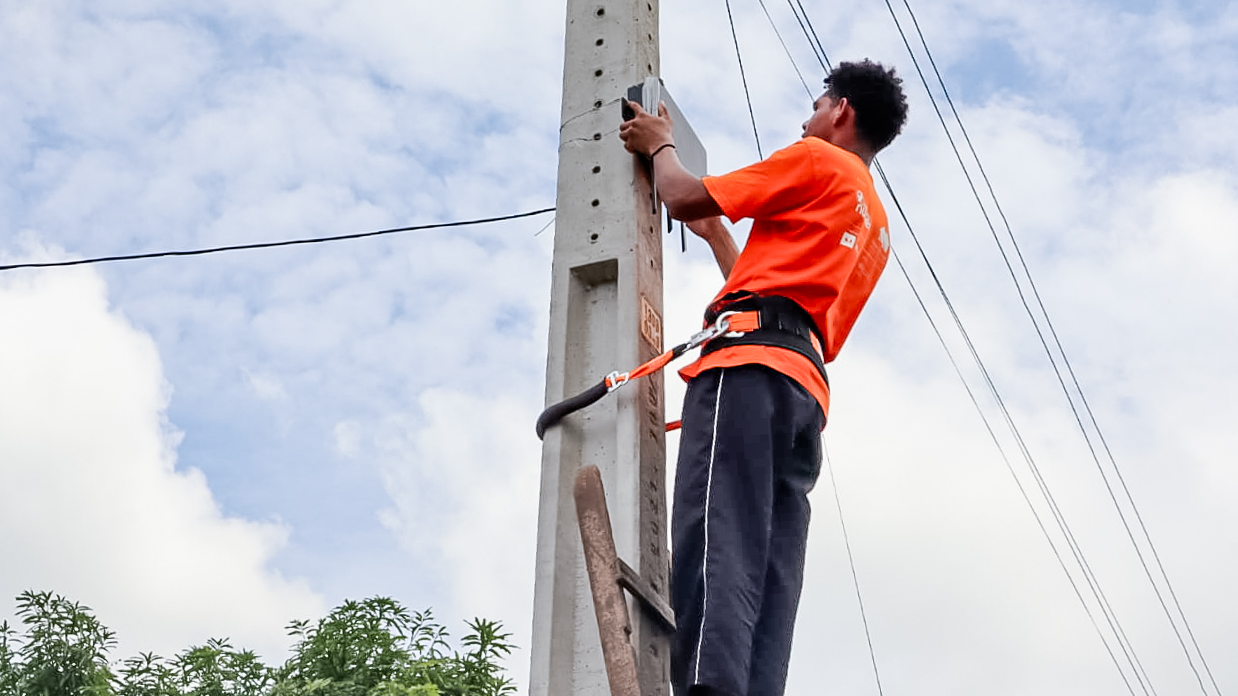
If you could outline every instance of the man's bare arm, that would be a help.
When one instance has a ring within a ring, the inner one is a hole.
[[[688,223],[689,228],[708,243],[713,253],[724,278],[728,278],[739,255],[739,251],[729,231],[718,216],[700,218]]]
[[[711,196],[701,180],[686,169],[681,163],[674,148],[666,148],[656,155],[653,161],[654,178],[658,194],[673,218],[688,222],[719,216],[723,212]]]

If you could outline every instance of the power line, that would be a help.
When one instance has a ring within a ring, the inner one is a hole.
[[[975,393],[965,378],[959,365],[908,272],[896,251],[892,253],[895,261],[945,353],[949,361],[977,412],[988,434],[997,449],[1021,496],[1027,505],[1059,565],[1063,570],[1072,589],[1101,640],[1103,645],[1132,696],[1134,692],[1108,641],[1104,636],[1072,573],[1067,566],[1061,553],[1049,532],[1040,514],[1036,509],[1025,487],[1015,471],[1009,457],[997,436]]]
[[[930,63],[939,85],[998,213],[1046,327],[1051,336],[1069,376],[1130,506],[1183,626],[1216,693],[1221,693],[1185,615],[1136,504],[1066,353],[1042,299],[1013,230],[956,107],[908,0],[903,0],[924,51]],[[1010,274],[1026,313],[1033,325],[1057,378],[1142,568],[1203,692],[1207,696],[1207,690],[1191,654],[1143,553],[1102,464],[1098,453],[1055,357],[1024,292],[1023,285],[1015,270],[961,155],[890,0],[884,1],[930,99]]]
[[[953,320],[1015,440],[1017,446],[1073,555],[1094,598],[1100,607],[1110,629],[1118,640],[1119,647],[1139,680],[1139,669],[1134,666],[1137,662],[1123,641],[1124,634],[1088,564],[1052,494],[994,382],[919,239],[881,166],[877,162],[877,170],[883,181]],[[1083,596],[1073,573],[1066,563],[1012,466],[1002,446],[953,356],[953,352],[945,341],[900,259],[895,255],[898,264],[977,410],[1018,488],[1074,591],[1081,602],[1101,641],[1132,696],[1134,691],[1112,648]],[[1148,687],[1140,680],[1141,689],[1148,695]]]
[[[879,696],[883,696],[879,669],[855,564],[854,557],[846,527],[841,500],[834,474],[833,466],[827,450],[822,442],[823,452],[828,466],[842,533],[851,571],[857,602]],[[752,112],[751,100],[748,96],[747,80],[744,76],[743,65],[729,0],[726,5],[746,96],[759,156],[764,159],[761,151],[755,118]],[[786,53],[793,67],[810,98],[812,93],[802,75],[769,12],[763,0],[758,0]]]
[[[1117,617],[1112,612],[1104,593],[1079,548],[1075,554],[1086,579],[1103,611],[1138,681],[1146,694],[1151,687],[1142,665]],[[884,1],[889,10],[919,77],[929,95],[930,101],[960,165],[963,169],[970,188],[981,209],[982,214],[996,242],[996,231],[990,216],[979,195],[975,183],[965,165],[961,154],[929,85],[919,62],[914,53],[889,0]],[[1059,527],[1067,538],[1073,552],[1077,547],[1073,534],[1061,516],[1045,485],[1041,485],[1051,509],[1059,520]],[[998,246],[1008,270],[1014,279],[1017,290],[1026,310],[1030,311],[1022,286],[1014,272],[1009,257],[998,240]],[[1040,476],[1032,458],[1028,455],[1027,460],[1039,483]],[[1060,382],[1062,376],[1050,353],[1050,362]],[[1041,331],[1038,323],[1033,316],[1033,325],[1039,336]],[[1002,413],[1008,419],[1004,405],[1001,405]],[[1000,397],[993,387],[994,396],[1000,401]],[[1071,407],[1078,419],[1078,413],[1071,402]],[[987,373],[982,366],[982,372],[986,372],[986,381],[988,381]],[[1023,449],[1021,436],[1018,440]]]
[[[807,83],[782,35],[772,17],[766,5],[764,0],[758,0],[760,5],[782,47],[799,79],[810,99],[814,96]]]
[[[807,12],[800,0],[787,0],[790,7],[815,56],[824,71],[828,72],[832,70],[832,64],[825,49],[809,19]]]
[[[1157,567],[1185,629],[1214,689],[1220,694],[1220,690],[1191,628],[1136,504],[1079,381],[1048,313],[1012,228],[947,88],[908,0],[903,1],[939,84],[992,199],[1026,277],[1034,297],[1077,393],[1130,505]],[[1078,423],[1121,519],[1145,572],[1176,634],[1177,629],[1153,578],[1113,492],[1083,423]],[[1194,671],[1190,654],[1178,633],[1178,639]],[[1063,383],[1063,388],[1069,402],[1072,395]],[[1052,363],[1053,355],[1046,344],[1045,349]],[[1195,675],[1203,688],[1202,678],[1196,670]],[[1028,315],[1035,321],[1029,308]]]
[[[846,527],[840,495],[834,473],[833,465],[827,449],[822,442],[823,453],[828,466],[830,478],[840,522],[840,526],[847,554],[857,600],[858,607],[872,666],[877,689],[879,696],[883,696],[883,690],[880,679],[880,674],[871,632],[864,604],[853,553]],[[786,53],[793,67],[810,98],[812,93],[802,75],[765,5],[763,0],[758,0]],[[758,154],[760,155],[760,144],[757,135],[755,117],[752,116],[754,135],[757,139]],[[729,0],[727,0],[727,9],[734,37],[734,21],[731,15]],[[735,46],[738,58],[740,52],[740,48],[736,37]],[[748,92],[746,78],[744,78],[745,96]],[[742,56],[740,60],[741,78],[743,75]],[[751,101],[749,97],[749,108],[751,116]]]
[[[1024,443],[995,385],[989,377],[982,361],[967,335],[961,321],[955,312],[943,287],[938,280],[938,289],[954,317],[957,326],[967,342],[973,358],[980,368],[988,386],[998,404],[1009,427],[1016,438],[1020,451],[1037,481],[1038,485],[1048,504],[1062,533],[1066,537],[1076,561],[1079,565],[1092,593],[1105,614],[1106,619],[1118,639],[1119,645],[1131,665],[1134,673],[1145,693],[1149,691],[1144,682],[1145,675],[1141,675],[1142,667],[1133,655],[1125,641],[1125,636],[1107,601],[1082,553],[1082,549],[1078,547],[1073,534],[1053,499],[1045,481],[1040,475],[1034,459]],[[821,42],[802,4],[797,0],[787,0],[794,14],[811,46],[820,53],[818,60],[822,63],[823,67],[828,63],[828,59],[824,54]],[[1097,630],[1098,634],[1118,669],[1120,676],[1127,685],[1128,690],[1132,688],[1125,673],[1117,662],[1112,650],[1109,646],[1108,642],[1093,618],[1093,624]],[[907,220],[906,215],[899,204],[892,188],[882,172],[878,163],[878,170],[882,175],[887,188],[903,216],[905,223]],[[1059,554],[1059,560],[1072,586],[1076,588],[1076,593],[1082,602],[1083,598],[1079,593],[1071,572],[1062,561]],[[1046,532],[1046,537],[1056,554],[1056,547]],[[1091,618],[1091,611],[1088,607],[1086,602],[1083,603],[1085,610]],[[928,260],[921,246],[921,253],[927,265]],[[1014,476],[1016,483],[1022,491],[1022,486],[1018,481],[1018,477]],[[921,305],[925,310],[931,323],[932,319],[921,301]],[[1032,507],[1033,513],[1039,522],[1039,516]],[[950,355],[949,347],[945,345],[943,340],[943,345]],[[930,264],[930,271],[936,280],[936,274],[931,269]],[[966,387],[966,379],[963,383]],[[1000,451],[1000,443],[997,443]],[[1015,473],[1011,469],[1012,476]],[[914,239],[914,230],[912,234]],[[917,238],[917,247],[919,243]]]
[[[764,159],[761,147],[751,99],[745,73],[733,16],[731,9],[730,0],[726,0],[725,4],[735,49],[745,96],[751,121],[759,159]]]
[[[531,217],[552,212],[556,209],[551,207],[503,216],[401,227],[366,232],[320,237],[224,246],[189,250],[153,252],[50,262],[34,262],[0,265],[0,271],[76,266],[118,261],[125,261],[172,257],[198,256],[226,252],[251,250],[341,241],[388,235],[405,232],[479,225]]]
[[[840,495],[831,458],[823,442],[822,448],[829,474],[840,522],[840,526],[848,559],[861,617],[879,696],[884,696],[870,629],[865,610],[853,554],[844,518]]]

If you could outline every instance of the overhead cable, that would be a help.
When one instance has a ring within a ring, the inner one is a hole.
[[[857,599],[857,603],[873,670],[879,696],[884,696],[870,628],[864,604],[853,554],[845,523],[840,495],[835,478],[832,462],[823,443],[823,450],[828,466],[843,537]],[[761,6],[770,22],[792,65],[811,98],[812,94],[773,20],[765,6],[763,0],[759,0]],[[727,9],[734,38],[734,23],[731,13],[729,0],[727,0]],[[755,138],[757,133],[755,117],[751,116]],[[737,56],[741,53],[737,38],[735,44]],[[744,78],[744,86],[746,97],[748,92],[746,78]],[[742,59],[740,56],[741,78],[743,74]],[[758,154],[760,155],[759,137],[757,141]],[[749,98],[749,110],[752,115],[751,101]]]
[[[823,443],[822,447],[830,478],[839,517],[840,525],[858,604],[860,608],[860,614],[869,652],[875,680],[879,696],[884,696],[870,629],[865,610],[852,549],[844,518],[840,495],[831,458],[827,448]]]
[[[1070,530],[1019,431],[969,334],[939,278],[880,164],[876,165],[884,183],[952,318],[1016,442],[1021,455],[1028,466],[1077,564],[1081,566],[1084,578],[1110,629],[1118,639],[1119,648],[1131,666],[1146,696],[1154,696],[1139,675],[1137,659],[1122,640],[1124,633],[1104,596]],[[1009,459],[988,418],[962,372],[954,356],[901,260],[895,252],[896,261],[978,413],[1015,483],[1065,575],[1131,695],[1135,696],[1135,692],[1108,639],[1098,623],[1080,589],[1074,573],[1067,564]]]
[[[1029,508],[1059,565],[1065,573],[1069,584],[1082,605],[1089,620],[1100,637],[1102,644],[1130,693],[1134,696],[1134,690],[1079,587],[1073,574],[1067,566],[1057,545],[1054,541],[1022,482],[1014,470],[1010,459],[995,432],[976,395],[964,376],[960,367],[903,263],[897,252],[892,252],[893,256],[908,285],[947,355],[948,359],[982,421],[986,430],[997,449],[1021,496]]]
[[[761,147],[750,94],[747,82],[731,7],[730,0],[726,0],[725,4],[735,49],[745,96],[751,121],[759,159],[764,159]]]
[[[1217,694],[1221,692],[1191,628],[1136,504],[1063,346],[1042,299],[1013,230],[947,88],[908,0],[903,0],[905,6],[939,84],[990,195],[1019,261],[1040,311],[1069,376],[1130,506],[1177,612],[1211,683]],[[1117,501],[1083,423],[1078,423],[1124,525],[1149,580],[1156,591],[1156,584]],[[1158,589],[1158,598],[1172,626],[1174,621]],[[1061,384],[1069,401],[1071,395],[1065,384]],[[1045,349],[1052,363],[1053,355],[1046,344]],[[1195,675],[1203,688],[1202,680],[1196,670]],[[1030,317],[1035,321],[1029,308],[1025,306]],[[1189,661],[1190,654],[1182,644]],[[1178,637],[1180,644],[1182,640],[1180,633]]]
[[[808,16],[807,11],[800,0],[788,0],[788,3],[812,49],[822,67],[828,74],[832,69],[832,64],[820,39]]]
[[[107,262],[125,261],[172,257],[198,256],[226,252],[251,250],[341,241],[396,234],[406,232],[486,224],[531,217],[553,212],[556,208],[550,207],[526,212],[495,217],[439,223],[433,223],[372,231],[321,237],[252,243],[177,251],[164,251],[47,262],[29,262],[0,265],[0,271],[23,269],[63,267],[96,264]]]
[[[1150,696],[1154,692],[1143,666],[1120,621],[1112,610],[1107,597],[1077,544],[1073,533],[1040,475],[1038,466],[1028,450],[1024,458],[1045,495],[1046,500],[1071,548],[1089,586],[1093,588],[1094,596],[1114,634],[1136,678],[1144,692]],[[964,163],[960,152],[937,102],[933,95],[919,62],[910,46],[889,0],[885,0],[922,83],[929,95],[930,101],[960,165],[963,169],[970,188],[981,208],[982,214],[996,241],[996,232],[988,211],[982,203],[974,181]],[[1008,413],[996,388],[992,383],[978,355],[973,355],[983,375],[1009,424],[1021,450],[1025,449],[1022,438]],[[1008,270],[1013,275],[1010,259],[999,242],[998,246]],[[1026,299],[1021,285],[1016,278],[1016,288],[1026,308]],[[921,246],[921,253],[925,263],[930,263]],[[1039,325],[1033,319],[1033,327],[1040,333]],[[1060,380],[1061,376],[1050,356],[1052,364]]]
[[[1149,694],[1149,689],[1144,680],[1143,675],[1141,675],[1142,667],[1138,662],[1137,658],[1129,653],[1129,647],[1126,643],[1124,633],[1116,619],[1095,578],[1091,572],[1090,568],[1082,554],[1082,551],[1074,541],[1074,536],[1064,518],[1061,514],[1048,489],[1047,485],[1039,474],[1039,471],[1035,464],[1034,458],[1024,444],[1012,419],[992,381],[987,375],[987,371],[983,366],[983,362],[974,348],[970,343],[970,339],[966,337],[965,331],[960,320],[955,312],[954,316],[957,326],[964,335],[969,345],[969,350],[972,351],[973,359],[977,362],[986,378],[986,382],[998,403],[999,407],[1002,411],[1008,425],[1016,435],[1016,440],[1019,444],[1021,453],[1029,464],[1029,468],[1033,473],[1050,509],[1054,514],[1055,521],[1058,523],[1059,529],[1067,540],[1075,557],[1076,562],[1079,563],[1082,573],[1089,586],[1098,604],[1105,613],[1106,619],[1118,640],[1119,646],[1130,664],[1145,694]],[[791,7],[810,45],[814,48],[814,52],[820,52],[818,59],[824,68],[828,63],[828,58],[825,56],[820,39],[811,23],[806,11],[798,0],[788,0],[788,3]],[[1126,676],[1125,672],[1117,661],[1109,642],[1093,618],[1093,624],[1097,631],[1099,637],[1115,663],[1121,677],[1126,685],[1133,695],[1133,688]],[[1060,563],[1072,586],[1076,588],[1076,592],[1084,606],[1085,610],[1091,619],[1091,611],[1088,607],[1081,594],[1079,594],[1077,586],[1071,572],[1060,558],[1059,554],[1059,563]],[[907,222],[906,214],[898,203],[892,187],[889,182],[884,176],[884,172],[881,172],[887,188],[903,216],[905,222]],[[952,308],[943,286],[938,282],[938,290],[942,295],[948,306]],[[1042,531],[1046,532],[1046,537],[1049,541],[1056,554],[1056,547],[1041,523]],[[1034,506],[1032,506],[1033,513],[1037,518],[1038,524],[1040,524],[1039,517],[1035,512]],[[931,316],[927,314],[927,308],[921,303],[922,308],[926,310],[926,314],[932,322]],[[1015,476],[1016,483],[1022,490],[1022,485],[1018,483],[1018,477]],[[923,254],[923,250],[921,246],[922,254],[927,264],[927,256]],[[949,355],[950,349],[943,342]],[[1031,507],[1030,499],[1025,498]],[[880,164],[878,163],[878,169],[880,173]],[[1011,470],[1012,475],[1015,473]],[[964,383],[966,387],[966,379]],[[936,277],[935,271],[933,274]]]
[[[758,0],[759,4],[763,11],[791,64],[796,74],[811,100],[813,96],[812,91],[797,64],[788,46],[783,38],[766,5],[764,0]]]
[[[1197,656],[1217,694],[1221,693],[1191,628],[1132,495],[1067,355],[1046,308],[1016,237],[946,85],[908,0],[903,1],[929,63],[999,216],[1026,280],[1027,285],[1070,379],[1136,520],[1177,613],[1177,621],[1171,611],[1118,499],[1111,482],[1052,350],[1040,326],[1041,320],[1032,310],[1019,277],[1014,268],[954,139],[890,0],[884,1],[924,86],[993,237],[1017,290],[1026,313],[1034,328],[1056,376],[1141,566],[1204,694],[1208,693],[1191,653],[1177,625],[1179,620],[1187,633]]]

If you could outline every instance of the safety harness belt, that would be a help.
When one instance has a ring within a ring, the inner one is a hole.
[[[729,294],[713,304],[706,313],[706,327],[688,340],[629,372],[612,372],[600,382],[577,395],[548,406],[537,419],[536,430],[539,439],[544,437],[545,431],[569,415],[590,405],[632,380],[647,376],[662,369],[673,360],[693,349],[703,345],[702,355],[732,345],[760,345],[784,348],[802,354],[812,362],[828,385],[819,332],[809,314],[790,299],[774,296],[767,297],[748,292]]]
[[[705,321],[711,325],[723,313],[736,313],[730,320],[731,331],[708,342],[702,349],[702,356],[730,346],[743,345],[757,345],[783,348],[800,354],[813,363],[828,387],[828,380],[823,355],[821,334],[811,316],[794,301],[780,296],[761,296],[745,290],[723,296],[706,311]]]

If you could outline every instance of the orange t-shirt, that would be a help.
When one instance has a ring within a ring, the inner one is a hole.
[[[767,296],[783,296],[796,302],[812,316],[824,339],[823,358],[828,363],[836,357],[888,260],[890,242],[887,219],[867,167],[858,156],[816,137],[807,137],[759,162],[723,176],[703,178],[706,189],[732,223],[744,218],[754,219],[749,237],[717,299],[741,289]],[[679,372],[687,380],[709,369],[747,364],[763,364],[794,379],[815,397],[827,416],[830,390],[809,359],[793,351],[774,347],[741,345],[721,349],[702,357]]]

